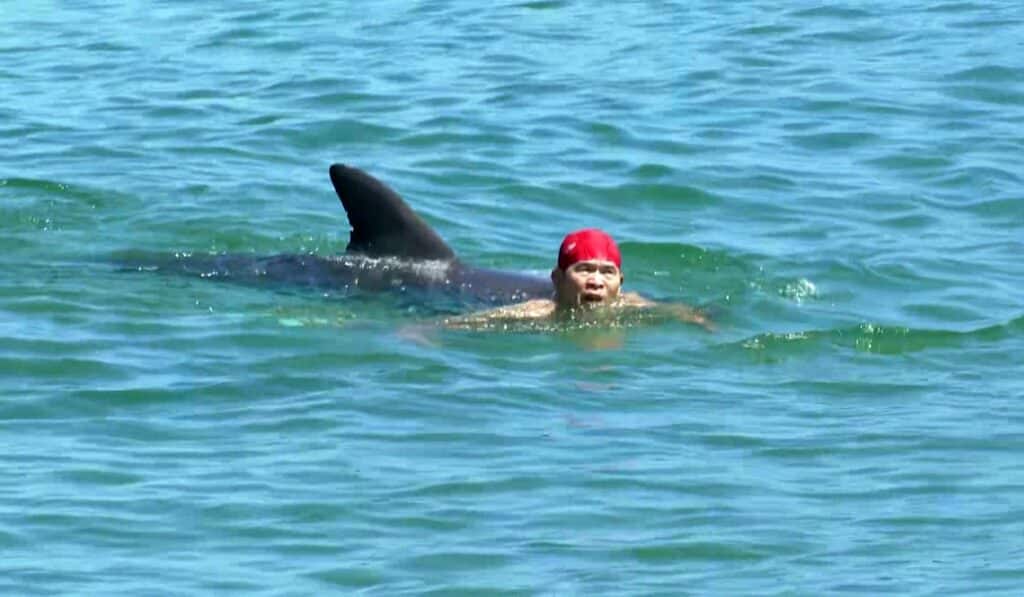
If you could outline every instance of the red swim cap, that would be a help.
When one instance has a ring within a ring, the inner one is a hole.
[[[617,267],[621,268],[621,256],[615,241],[606,233],[598,229],[582,229],[566,235],[560,247],[558,259],[558,268],[563,270],[580,261],[598,259],[612,261]]]

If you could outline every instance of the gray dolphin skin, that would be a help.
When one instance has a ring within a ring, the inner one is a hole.
[[[351,230],[345,254],[336,256],[286,254],[266,256],[230,254],[208,255],[194,254],[154,257],[122,256],[120,263],[127,268],[181,274],[248,284],[278,284],[324,292],[346,291],[356,289],[363,291],[401,293],[428,301],[433,297],[465,306],[498,305],[551,296],[552,286],[548,278],[474,267],[462,263],[439,235],[408,206],[398,194],[383,183],[360,169],[335,163],[329,170],[332,183],[347,214]]]

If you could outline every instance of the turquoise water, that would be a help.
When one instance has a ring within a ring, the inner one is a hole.
[[[1015,1],[854,3],[830,7],[768,2],[478,3],[329,2],[305,9],[289,3],[17,3],[0,9],[0,458],[0,592],[7,594],[908,594],[1017,594],[1024,579],[1023,263],[1024,13]],[[677,323],[549,332],[469,332],[434,329],[432,313],[389,297],[344,297],[118,270],[108,257],[120,251],[329,255],[344,251],[348,225],[326,176],[330,162],[357,164],[391,184],[472,264],[544,274],[565,231],[582,226],[605,227],[621,240],[629,290],[706,307],[718,321],[715,333]]]

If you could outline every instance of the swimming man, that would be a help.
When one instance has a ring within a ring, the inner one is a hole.
[[[493,323],[532,320],[564,320],[586,315],[597,309],[619,309],[659,307],[668,311],[678,319],[712,329],[712,324],[705,316],[689,306],[658,304],[635,293],[621,291],[624,277],[620,252],[614,240],[606,233],[598,229],[583,229],[567,234],[560,247],[556,266],[551,272],[553,294],[551,299],[536,299],[465,316],[445,319],[445,326],[458,328],[486,326]]]

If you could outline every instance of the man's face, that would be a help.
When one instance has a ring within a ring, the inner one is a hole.
[[[563,271],[557,268],[553,270],[551,276],[559,306],[566,307],[590,307],[610,303],[618,297],[623,278],[621,271],[613,261],[594,259],[574,263]]]

